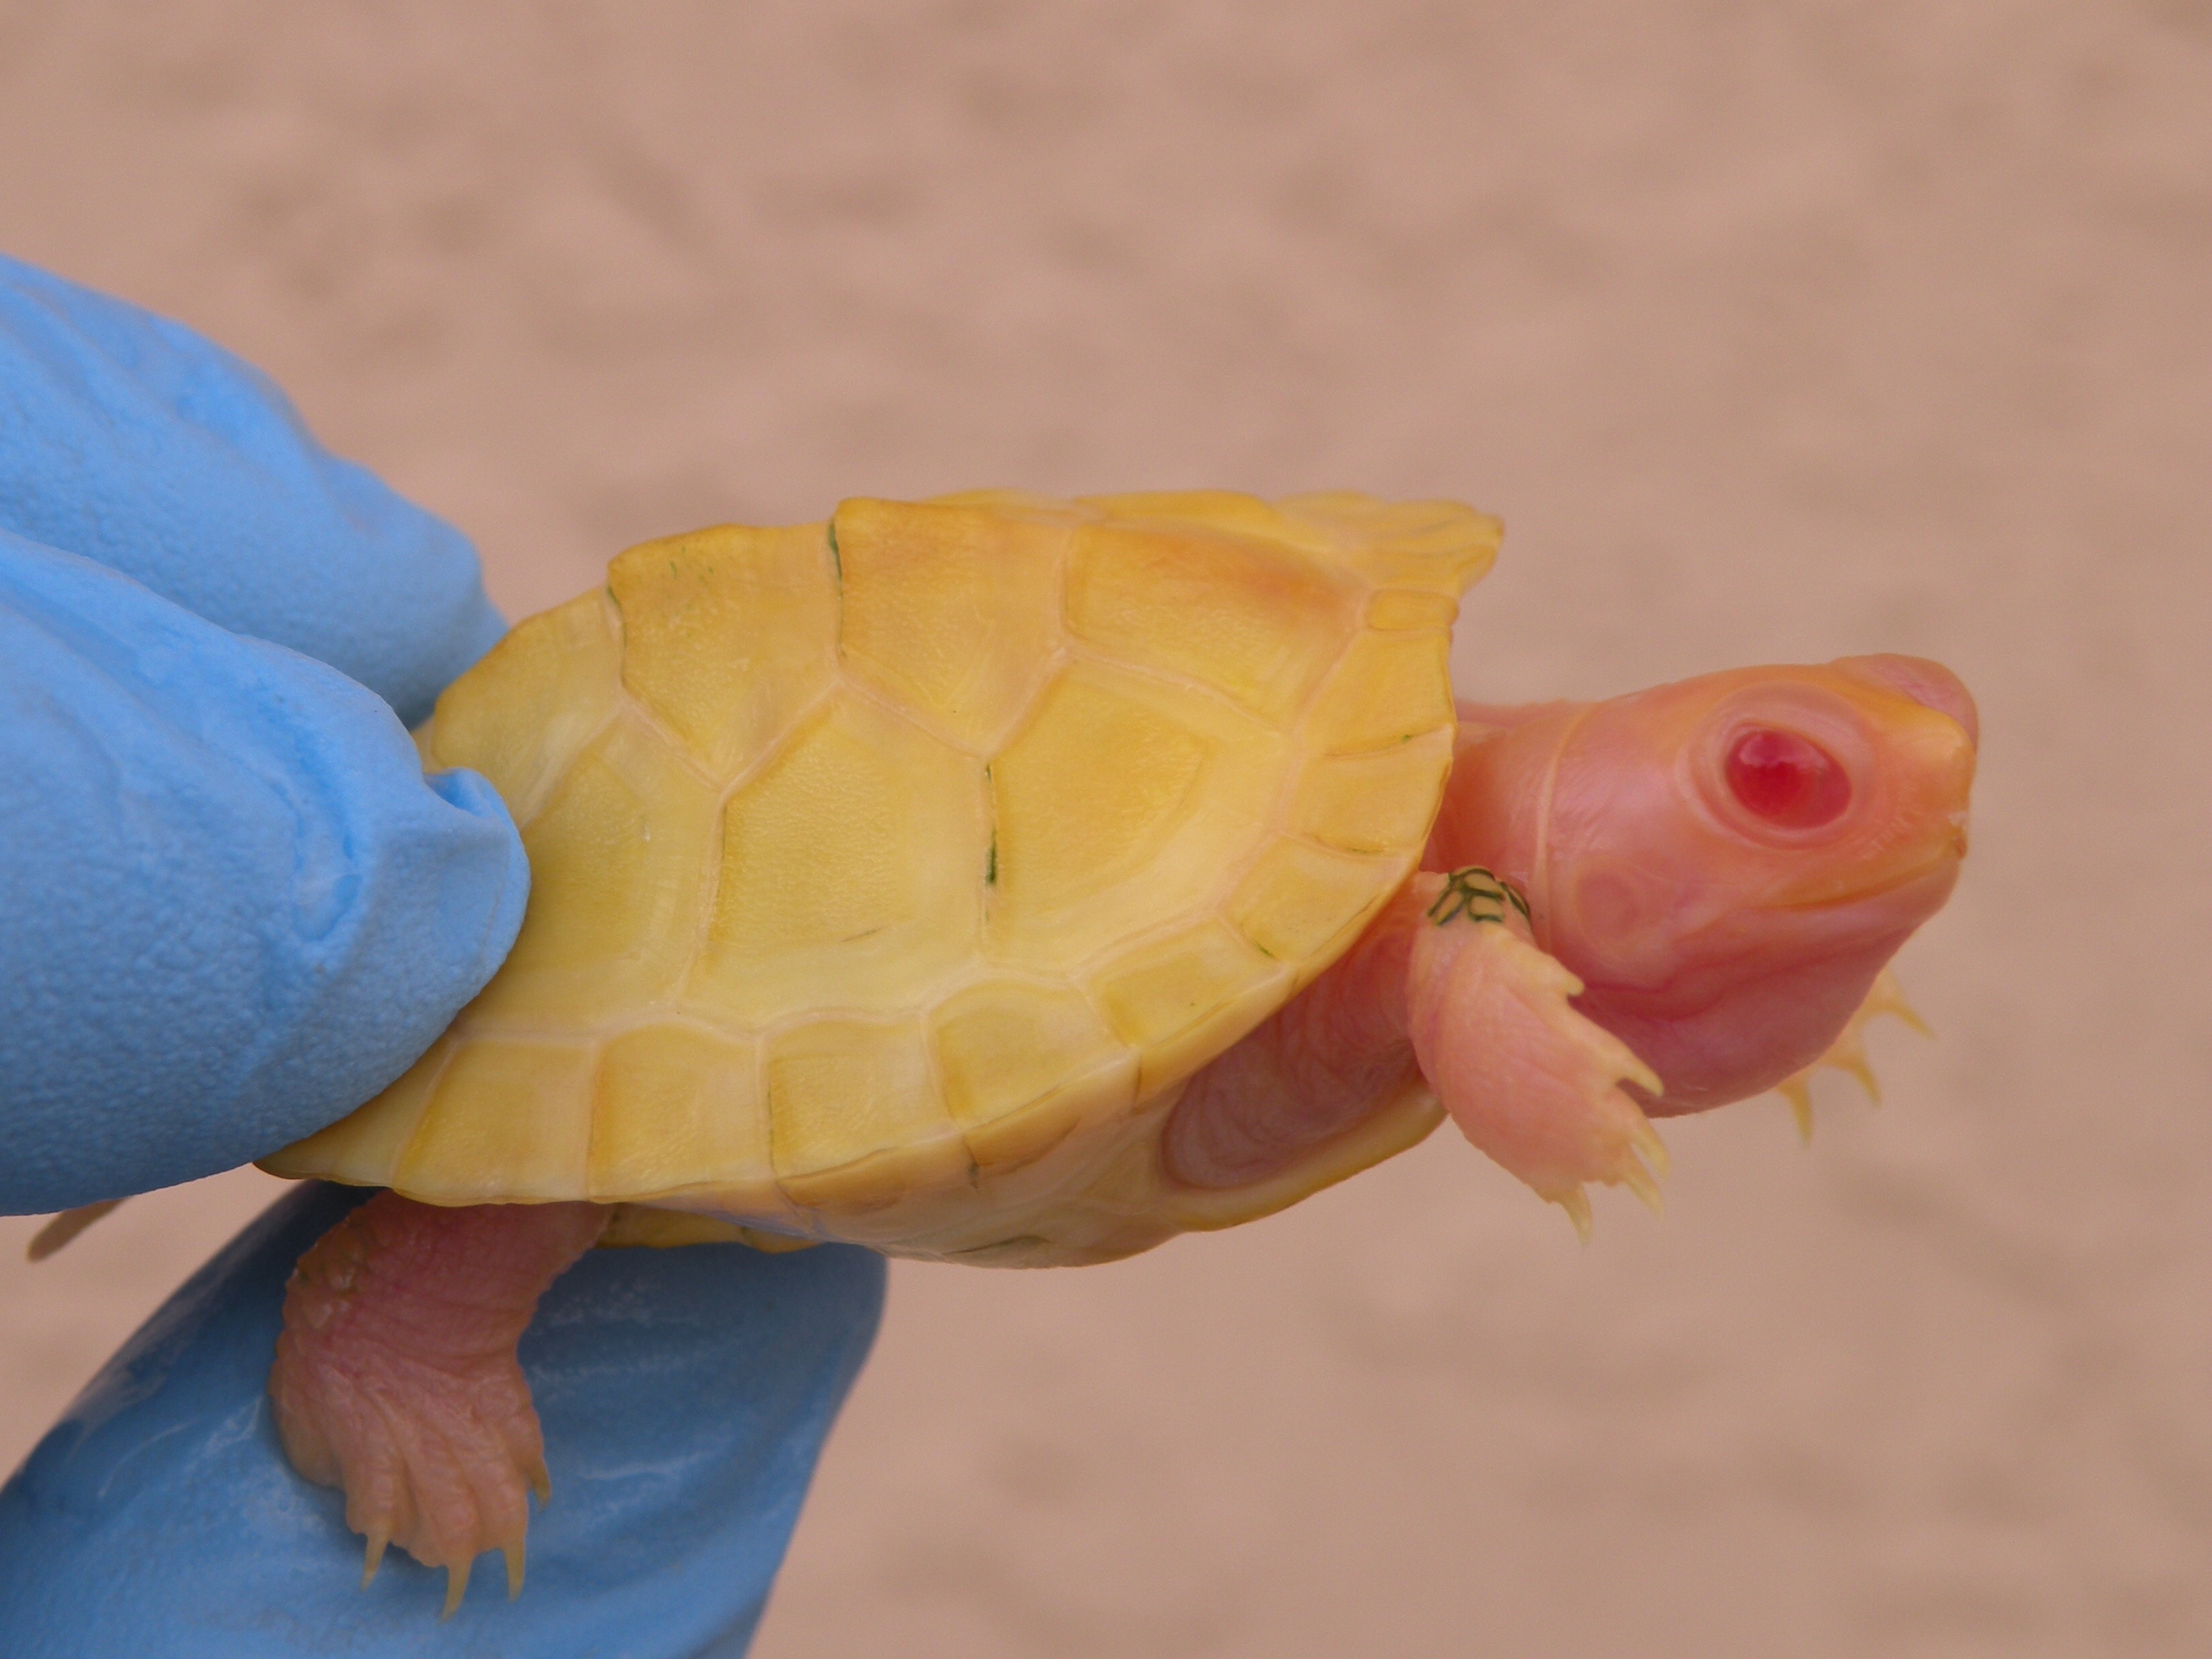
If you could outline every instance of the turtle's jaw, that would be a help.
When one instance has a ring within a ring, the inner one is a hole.
[[[1626,1042],[1665,1080],[1665,1092],[1645,1104],[1654,1117],[1706,1109],[1765,1092],[1817,1061],[1864,1002],[1876,977],[1914,931],[1942,905],[1957,881],[1958,860],[1950,857],[1887,889],[1826,904],[1733,918],[1725,936],[1684,943],[1675,975],[1656,985],[1590,981],[1577,1003],[1578,1010]]]

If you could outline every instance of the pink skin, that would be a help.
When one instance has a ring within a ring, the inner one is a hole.
[[[1194,1077],[1165,1127],[1162,1153],[1169,1174],[1196,1187],[1237,1187],[1281,1171],[1359,1122],[1418,1072],[1475,1143],[1584,1224],[1583,1181],[1624,1182],[1655,1199],[1658,1143],[1623,1084],[1658,1114],[1699,1109],[1763,1091],[1818,1058],[1861,1004],[1879,967],[1948,894],[1961,855],[1975,731],[1972,702],[1947,670],[1911,659],[1883,657],[1717,675],[1599,704],[1462,709],[1460,749],[1426,864],[1342,958],[1271,1018]],[[519,1588],[529,1488],[546,1493],[542,1437],[514,1349],[544,1289],[600,1237],[609,1212],[588,1203],[436,1209],[387,1192],[359,1208],[304,1256],[289,1286],[270,1389],[287,1455],[307,1478],[346,1489],[349,1524],[368,1536],[370,1573],[388,1541],[449,1572],[449,1613],[480,1550],[501,1547]],[[1453,917],[1444,872],[1476,864],[1504,876],[1528,897],[1529,921],[1501,902]]]
[[[435,1208],[386,1191],[354,1211],[303,1255],[289,1282],[270,1389],[287,1456],[306,1478],[346,1491],[348,1526],[368,1538],[364,1585],[391,1541],[426,1564],[448,1568],[447,1614],[458,1605],[477,1553],[491,1547],[505,1552],[510,1595],[520,1590],[529,1488],[543,1501],[550,1491],[539,1425],[515,1350],[544,1290],[598,1240],[611,1211],[588,1203]]]
[[[1538,1015],[1548,995],[1479,927],[1419,925],[1440,878],[1418,879],[1352,951],[1301,996],[1193,1079],[1163,1139],[1169,1172],[1196,1187],[1238,1186],[1283,1169],[1355,1122],[1384,1095],[1362,1080],[1396,1079],[1414,1062],[1471,1139],[1550,1198],[1582,1179],[1637,1181],[1642,1172],[1561,1146],[1562,1118],[1599,1114],[1590,1132],[1622,1156],[1638,1139],[1611,1079],[1620,1078],[1655,1115],[1703,1109],[1763,1092],[1819,1059],[1865,999],[1878,969],[1948,896],[1958,872],[1978,726],[1972,698],[1949,671],[1922,659],[1880,655],[1808,667],[1735,670],[1599,703],[1491,708],[1463,704],[1459,754],[1425,864],[1431,872],[1486,866],[1527,896],[1532,926],[1504,921],[1581,982],[1572,1008],[1626,1046],[1609,1051]],[[1804,759],[1809,743],[1812,770],[1732,782],[1730,757]]]

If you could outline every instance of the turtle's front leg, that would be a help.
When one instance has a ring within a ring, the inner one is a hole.
[[[347,1525],[368,1537],[365,1586],[389,1542],[448,1574],[446,1613],[458,1607],[477,1554],[495,1547],[506,1555],[510,1595],[520,1589],[529,1490],[544,1501],[549,1490],[539,1425],[515,1350],[544,1291],[599,1238],[611,1211],[587,1203],[437,1207],[386,1191],[356,1209],[303,1255],[289,1281],[270,1389],[283,1449],[307,1479],[345,1491]]]
[[[1424,1077],[1468,1139],[1544,1198],[1562,1206],[1585,1238],[1591,1224],[1585,1182],[1626,1185],[1656,1210],[1667,1154],[1644,1112],[1620,1085],[1631,1082],[1656,1097],[1663,1092],[1660,1080],[1624,1043],[1576,1011],[1568,1001],[1584,988],[1569,969],[1535,946],[1519,893],[1484,868],[1416,877],[1413,892],[1423,907],[1407,969],[1408,1030]]]

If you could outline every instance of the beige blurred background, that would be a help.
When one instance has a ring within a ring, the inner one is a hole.
[[[1194,484],[1464,496],[1505,516],[1507,554],[1461,626],[1460,684],[1487,699],[1602,694],[1726,664],[1898,649],[1944,659],[1980,694],[1986,736],[1973,856],[1958,898],[1899,963],[1940,1042],[1883,1032],[1884,1111],[1830,1087],[1809,1153],[1771,1098],[1668,1130],[1678,1167],[1663,1224],[1610,1194],[1586,1251],[1559,1218],[1447,1137],[1275,1220],[1109,1267],[1030,1275],[898,1265],[883,1341],[835,1439],[756,1653],[968,1659],[1387,1655],[2197,1656],[2212,1650],[2212,5],[2200,0],[1448,3],[1446,0],[787,0],[500,4],[0,0],[0,246],[188,320],[274,372],[326,438],[471,532],[511,616],[579,591],[628,542],[707,521],[818,518],[837,497],[1006,483],[1052,492]],[[0,1463],[12,1463],[118,1339],[272,1188],[250,1171],[142,1200],[39,1272],[0,1267]]]

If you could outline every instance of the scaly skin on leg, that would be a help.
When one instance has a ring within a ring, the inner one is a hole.
[[[373,1577],[387,1542],[448,1573],[447,1615],[459,1604],[476,1555],[493,1547],[505,1553],[510,1595],[520,1590],[530,1492],[549,1496],[540,1428],[515,1349],[543,1292],[598,1239],[611,1212],[586,1203],[436,1208],[386,1191],[354,1211],[302,1257],[289,1282],[270,1387],[281,1439],[291,1463],[308,1480],[345,1490],[348,1525],[368,1538],[363,1586]]]
[[[1403,987],[1421,908],[1410,891],[1402,891],[1343,957],[1273,1016],[1194,1076],[1164,1131],[1161,1153],[1169,1175],[1191,1186],[1223,1190],[1257,1182],[1298,1162],[1314,1147],[1358,1124],[1414,1066]]]

